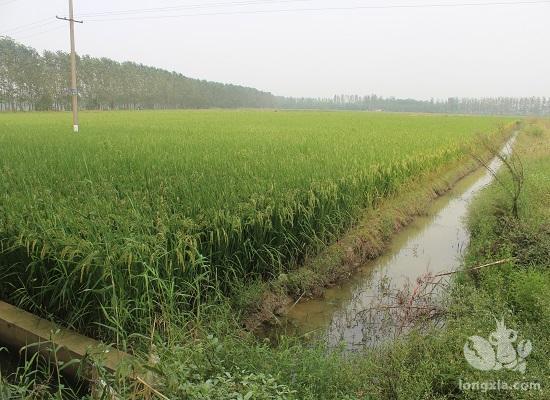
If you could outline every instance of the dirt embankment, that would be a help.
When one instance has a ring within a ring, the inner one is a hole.
[[[326,288],[347,278],[361,265],[383,254],[392,237],[417,217],[425,214],[432,201],[449,191],[457,182],[480,167],[479,163],[468,155],[459,161],[422,176],[404,185],[396,195],[386,199],[376,208],[367,210],[360,220],[339,240],[328,246],[316,256],[308,258],[301,267],[286,274],[282,274],[276,279],[262,284],[262,289],[257,293],[249,296],[250,299],[244,310],[244,325],[249,331],[254,331],[264,324],[277,321],[277,316],[285,315],[291,306],[302,299],[321,296]],[[515,130],[515,125],[507,130],[506,138]],[[482,155],[487,161],[490,157],[490,153]]]

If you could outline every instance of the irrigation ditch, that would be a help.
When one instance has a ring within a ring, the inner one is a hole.
[[[480,191],[491,183],[502,164],[496,156],[487,165],[464,177],[448,192],[434,200],[430,205],[425,215],[419,216],[393,237],[384,254],[363,264],[346,280],[325,290],[322,296],[296,302],[288,309],[276,328],[276,334],[294,335],[325,340],[330,348],[344,343],[349,352],[358,350],[364,346],[375,346],[400,335],[415,323],[415,317],[428,317],[439,323],[438,303],[443,301],[444,290],[452,274],[462,266],[462,257],[470,240],[465,220],[471,202]],[[511,155],[517,132],[505,144],[499,153],[505,156]],[[402,314],[406,308],[407,315]]]

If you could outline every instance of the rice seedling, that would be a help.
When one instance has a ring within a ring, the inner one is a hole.
[[[397,192],[402,183],[463,158],[468,153],[463,146],[473,144],[477,132],[495,132],[507,119],[492,117],[442,116],[325,112],[210,111],[169,111],[82,113],[82,134],[74,135],[67,131],[67,113],[0,114],[0,296],[40,315],[60,319],[76,329],[112,337],[109,327],[118,332],[139,332],[155,323],[168,305],[174,310],[200,312],[201,305],[222,293],[228,294],[234,281],[273,276],[298,265],[307,255],[313,254],[352,224],[362,210]]]

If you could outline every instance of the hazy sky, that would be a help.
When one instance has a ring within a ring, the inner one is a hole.
[[[299,96],[331,96],[335,94],[376,94],[386,96],[425,98],[500,96],[550,96],[550,1],[533,4],[414,8],[371,8],[376,6],[476,3],[493,3],[499,0],[327,0],[156,0],[75,0],[75,15],[85,20],[84,25],[77,25],[76,43],[78,53],[112,58],[120,61],[129,60],[177,71],[191,77],[252,86],[278,95]],[[67,16],[68,0],[0,0],[0,32],[40,50],[68,50],[68,23],[55,20],[55,15]],[[136,13],[119,13],[126,10],[160,8],[165,10]],[[287,11],[306,8],[309,11]]]

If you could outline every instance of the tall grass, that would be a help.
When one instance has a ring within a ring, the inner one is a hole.
[[[259,276],[268,277],[293,267],[346,229],[364,209],[399,190],[401,183],[459,159],[465,154],[464,145],[473,143],[476,132],[494,132],[503,119],[491,117],[425,116],[357,113],[237,111],[174,111],[146,112],[82,113],[82,134],[74,135],[67,130],[68,114],[0,114],[0,296],[39,314],[60,319],[80,330],[90,330],[92,322],[100,322],[121,331],[140,331],[140,327],[156,320],[166,303],[176,309],[197,311],[204,298],[229,291],[233,281]]]

